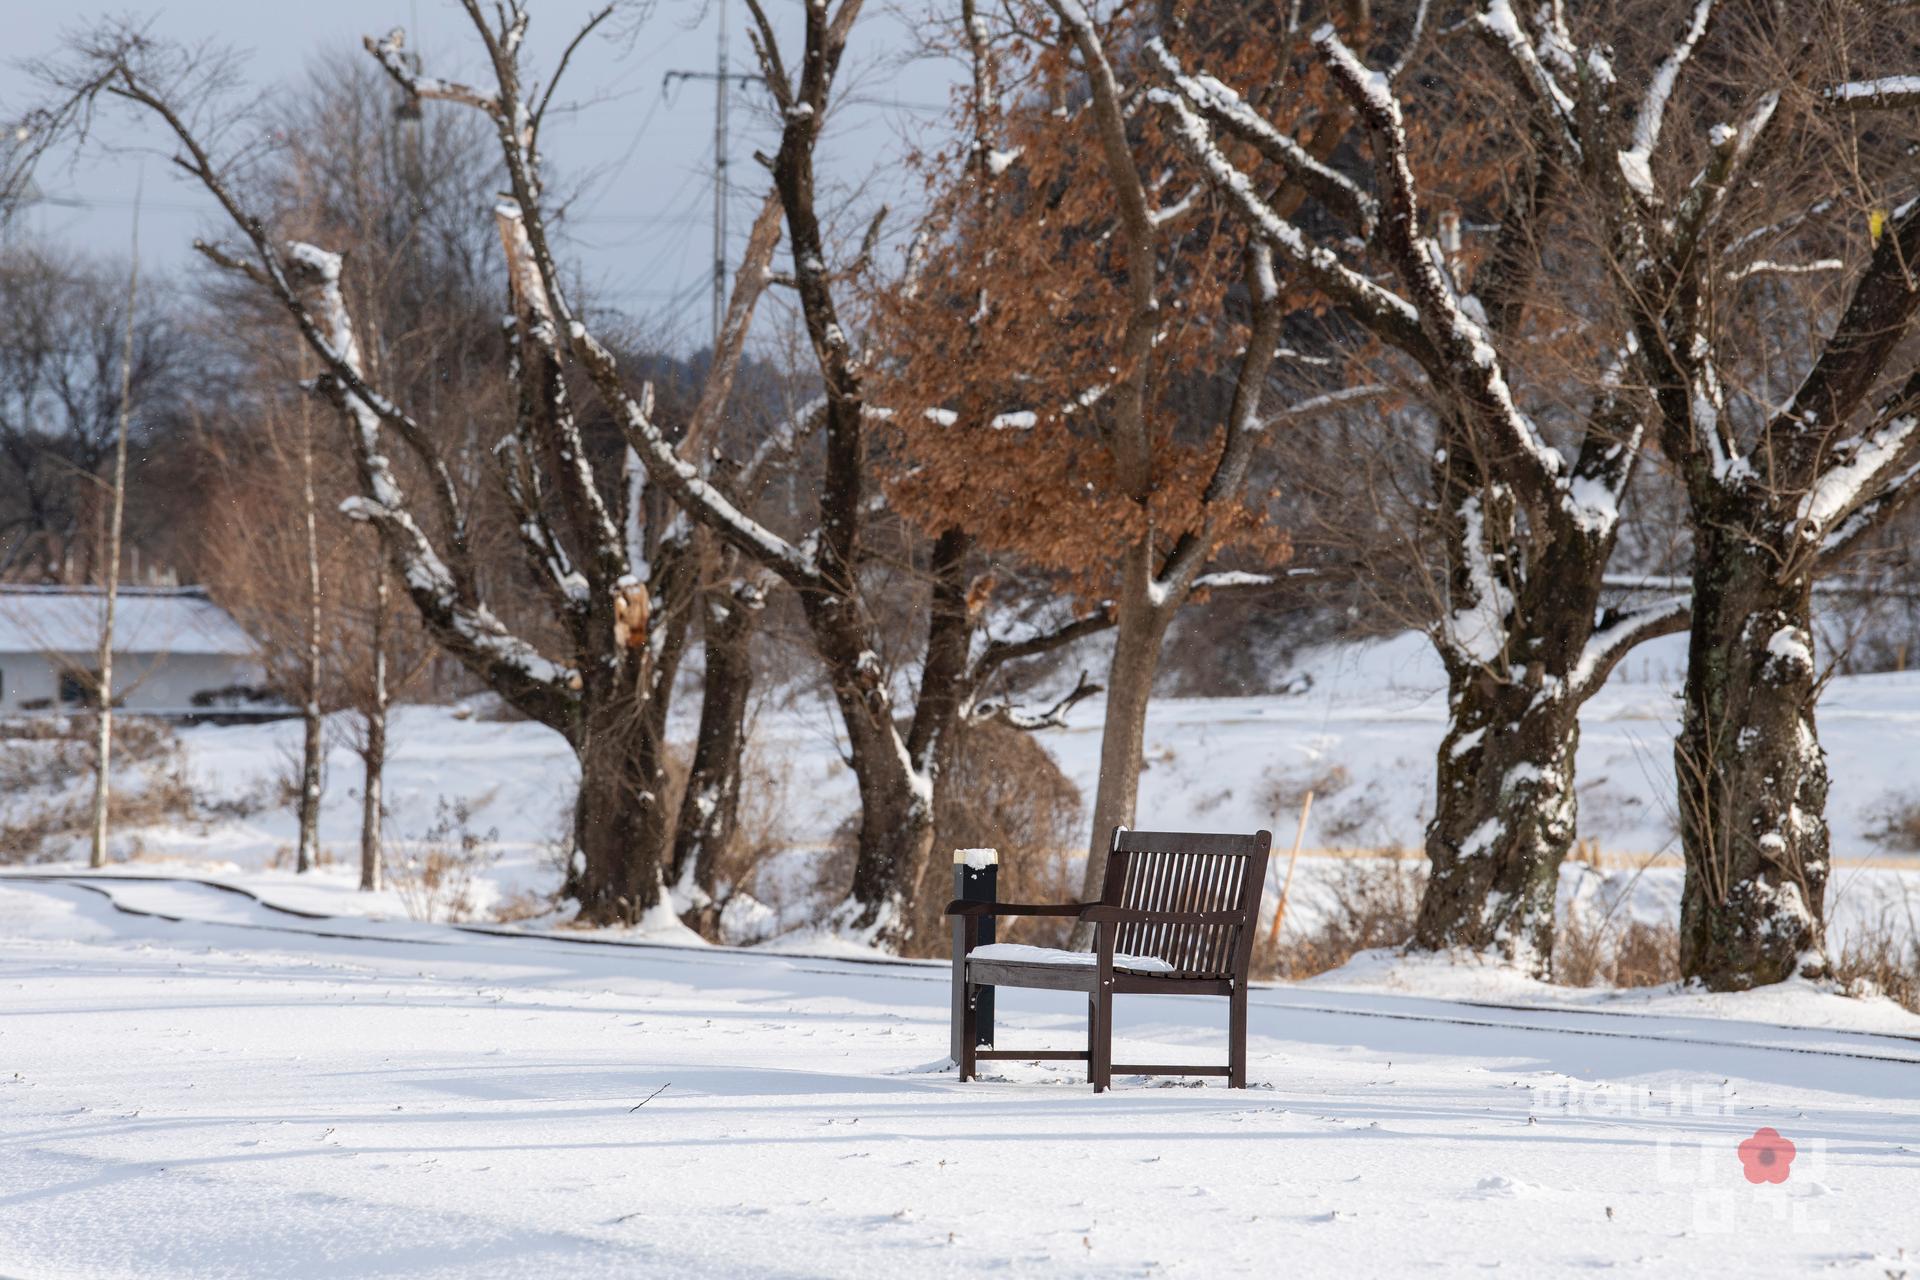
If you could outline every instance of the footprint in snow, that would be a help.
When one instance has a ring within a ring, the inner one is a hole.
[[[1516,1199],[1535,1198],[1551,1194],[1547,1188],[1503,1175],[1493,1175],[1480,1180],[1469,1194],[1472,1198],[1493,1199]]]

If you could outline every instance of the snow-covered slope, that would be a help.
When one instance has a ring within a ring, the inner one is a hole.
[[[1149,715],[1139,821],[1175,829],[1270,829],[1290,841],[1300,792],[1317,789],[1307,847],[1418,846],[1431,806],[1434,755],[1445,727],[1441,676],[1425,639],[1411,636],[1319,653],[1299,669],[1311,684],[1300,694],[1230,699],[1157,699]],[[503,842],[533,848],[562,835],[575,766],[559,736],[533,725],[456,718],[444,708],[403,708],[396,719],[387,787],[398,836],[416,833],[440,796],[464,796],[473,806],[475,826],[497,828]],[[1620,855],[1676,851],[1670,754],[1677,710],[1673,638],[1638,650],[1585,710],[1579,758],[1580,838]],[[1834,783],[1829,807],[1836,857],[1855,860],[1888,852],[1868,839],[1889,802],[1920,802],[1920,673],[1836,678],[1823,695],[1819,720]],[[801,845],[824,842],[856,803],[830,711],[824,704],[759,717],[761,751],[783,783],[784,825]],[[280,772],[298,740],[298,726],[286,723],[185,732],[195,784],[216,799],[257,795]],[[292,815],[264,810],[243,823],[219,825],[198,843],[164,833],[141,834],[155,851],[247,861],[250,849],[292,841]],[[1076,708],[1070,727],[1040,738],[1090,800],[1097,769],[1103,699]],[[357,763],[343,745],[332,752],[322,836],[346,857],[358,838]]]
[[[1296,674],[1305,692],[1253,699],[1157,699],[1149,717],[1139,823],[1178,829],[1272,829],[1282,849],[1292,841],[1299,797],[1310,785],[1317,793],[1289,921],[1310,926],[1340,877],[1338,862],[1312,856],[1314,849],[1417,847],[1431,807],[1432,758],[1445,726],[1440,672],[1425,639],[1411,636],[1312,654]],[[395,717],[387,785],[397,857],[431,825],[439,800],[461,800],[470,808],[472,830],[497,834],[500,861],[486,870],[475,897],[483,910],[516,892],[541,893],[554,887],[575,773],[571,755],[558,736],[535,725],[462,718],[446,708],[409,707]],[[1637,650],[1585,711],[1579,759],[1580,837],[1599,846],[1600,864],[1569,866],[1562,897],[1652,922],[1676,918],[1681,879],[1673,830],[1670,755],[1683,639],[1674,637]],[[296,877],[283,866],[295,834],[293,814],[268,799],[297,747],[298,725],[193,728],[182,735],[190,781],[210,803],[248,816],[120,833],[121,849],[139,848],[143,863],[242,876],[294,906],[402,915],[404,906],[393,894],[368,899],[353,892],[359,813],[357,761],[343,744],[331,752],[321,836],[336,863],[315,876]],[[1838,868],[1829,891],[1840,934],[1862,920],[1920,918],[1920,874],[1920,858],[1894,856],[1868,839],[1889,803],[1920,802],[1920,674],[1836,678],[1822,699],[1821,726],[1834,780],[1829,808]],[[816,705],[759,717],[757,751],[778,785],[779,829],[790,834],[800,864],[825,843],[856,803],[828,707]],[[1072,727],[1040,738],[1089,799],[1096,774],[1102,704],[1096,699],[1075,710]]]
[[[1229,1275],[1569,1274],[1606,1266],[1664,1275],[1901,1274],[1920,1252],[1911,1192],[1920,1176],[1920,1041],[1661,1016],[1518,1009],[1308,987],[1256,992],[1251,1017],[1252,1090],[1129,1080],[1096,1098],[1069,1065],[1006,1064],[998,1078],[962,1086],[945,1071],[948,990],[944,967],[479,937],[436,926],[361,926],[352,937],[322,936],[326,923],[233,916],[216,891],[180,889],[168,905],[181,922],[123,915],[84,888],[0,882],[0,1274],[40,1277],[574,1276]],[[1124,996],[1118,1006],[1122,1058],[1221,1061],[1219,1002]],[[1072,1045],[1083,1034],[1078,996],[1002,992],[1001,1043]],[[1739,1145],[1767,1126],[1795,1144],[1785,1183],[1749,1182]]]

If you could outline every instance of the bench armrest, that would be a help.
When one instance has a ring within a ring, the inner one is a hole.
[[[1079,912],[1079,919],[1095,924],[1108,923],[1118,924],[1129,923],[1179,925],[1224,925],[1242,923],[1246,917],[1239,911],[1181,912],[1139,909],[1107,904],[1089,904]]]
[[[1102,903],[1034,904],[976,901],[957,899],[949,903],[943,914],[958,917],[1019,916],[1072,918],[1092,923],[1137,923],[1179,925],[1222,925],[1242,922],[1244,916],[1238,911],[1185,912],[1146,910]]]
[[[1086,909],[1088,904],[1073,903],[1063,904],[1029,904],[976,901],[957,899],[950,902],[945,910],[944,915],[963,917],[1012,916],[1038,916],[1076,918]]]

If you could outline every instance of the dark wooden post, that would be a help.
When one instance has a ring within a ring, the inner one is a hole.
[[[952,1056],[956,1064],[964,1066],[966,1049],[993,1044],[993,986],[975,986],[970,990],[964,979],[965,957],[970,945],[985,945],[996,941],[996,920],[992,917],[954,918],[953,967]],[[954,897],[963,901],[997,902],[997,851],[992,849],[969,849],[954,851]],[[970,1022],[974,1029],[972,1046],[965,1043],[965,1029]]]

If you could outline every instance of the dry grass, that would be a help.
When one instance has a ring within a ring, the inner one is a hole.
[[[1412,936],[1426,875],[1423,861],[1398,849],[1380,851],[1378,856],[1341,859],[1329,877],[1304,888],[1297,880],[1288,916],[1297,920],[1301,896],[1311,892],[1320,919],[1306,930],[1284,929],[1277,949],[1268,949],[1264,936],[1256,952],[1255,975],[1292,981],[1340,967],[1360,951],[1403,946]],[[1570,986],[1648,987],[1675,982],[1680,979],[1678,933],[1673,926],[1618,921],[1577,911],[1558,922],[1554,956],[1555,983]]]
[[[908,954],[934,956],[947,954],[951,927],[941,912],[952,896],[952,851],[961,848],[993,848],[999,851],[998,895],[1002,901],[1063,902],[1077,899],[1074,850],[1078,843],[1082,808],[1081,794],[1032,735],[992,722],[957,730],[938,790],[934,841],[915,896],[914,940]],[[815,899],[830,909],[844,900],[853,873],[858,816],[843,823],[830,850],[816,862]],[[1062,945],[1071,923],[1047,918],[1000,921],[1001,940],[1044,945]]]
[[[437,802],[435,820],[421,835],[395,844],[388,856],[389,882],[411,918],[426,921],[466,921],[478,911],[473,892],[478,874],[498,860],[497,830],[474,831],[470,804],[463,800],[450,801],[443,796]]]
[[[91,716],[25,719],[0,723],[0,863],[27,863],[67,854],[91,832],[95,724]],[[114,720],[113,784],[109,802],[109,824],[115,832],[195,819],[198,812],[177,738],[165,723],[126,715]]]
[[[1920,852],[1920,797],[1910,793],[1889,793],[1872,811],[1873,825],[1868,833],[1868,838],[1888,849],[1905,853]]]
[[[1558,920],[1553,957],[1555,983],[1572,987],[1642,988],[1676,983],[1681,979],[1678,929],[1668,924],[1653,925],[1638,921],[1617,922],[1576,910]]]
[[[1297,981],[1338,967],[1361,951],[1403,945],[1411,938],[1426,873],[1420,862],[1396,856],[1388,857],[1343,859],[1333,868],[1331,878],[1307,888],[1297,879],[1287,908],[1289,917],[1298,920],[1304,894],[1312,892],[1322,915],[1317,923],[1303,932],[1284,924],[1277,948],[1268,948],[1264,936],[1256,949],[1255,976]]]
[[[1909,909],[1898,916],[1886,910],[1870,925],[1850,931],[1831,955],[1835,978],[1849,995],[1864,997],[1880,995],[1890,998],[1911,1012],[1920,1013],[1920,930]]]
[[[758,886],[760,868],[773,856],[789,847],[791,834],[787,812],[787,800],[791,774],[771,760],[757,738],[749,735],[742,759],[738,804],[732,841],[719,857],[716,878],[720,892],[715,895],[722,906],[738,892],[764,899]]]

